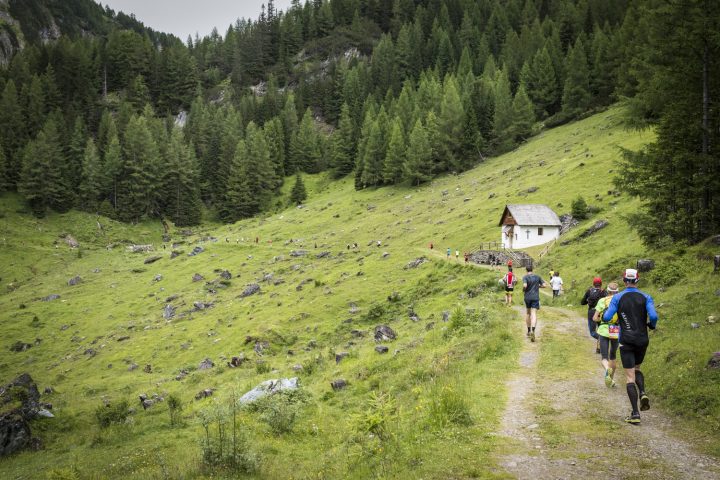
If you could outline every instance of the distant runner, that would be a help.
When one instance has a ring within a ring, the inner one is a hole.
[[[527,273],[523,278],[523,286],[524,298],[526,309],[526,317],[527,335],[533,343],[535,340],[535,332],[537,320],[537,312],[540,308],[539,289],[547,286],[545,282],[538,276],[534,274],[532,265],[526,267]]]
[[[517,279],[513,272],[512,266],[508,266],[508,271],[503,278],[503,282],[505,289],[505,305],[509,307],[512,306],[512,297],[514,289],[515,284],[517,283]]]
[[[593,320],[599,324],[596,330],[599,336],[599,340],[601,353],[601,363],[605,370],[604,375],[604,382],[607,387],[615,386],[614,375],[616,368],[616,355],[618,347],[619,326],[617,314],[608,322],[604,321],[602,317],[604,312],[608,307],[613,297],[618,291],[618,287],[617,283],[613,282],[608,285],[607,290],[608,296],[600,299],[597,304]]]
[[[447,248],[446,255],[447,255],[447,259],[449,259],[451,255],[451,248]]]
[[[649,342],[648,328],[655,329],[658,318],[653,298],[636,287],[639,277],[638,271],[634,269],[626,269],[623,276],[626,289],[613,297],[608,308],[603,315],[603,321],[610,321],[617,312],[620,328],[619,337],[619,346],[622,364],[625,371],[627,392],[632,408],[631,414],[625,418],[626,422],[638,425],[641,420],[639,410],[645,411],[650,408],[650,402],[645,390],[644,376],[639,368],[644,359]],[[638,399],[641,405],[638,410]]]
[[[602,289],[602,279],[596,276],[593,280],[593,286],[586,291],[581,301],[581,305],[587,305],[588,307],[587,319],[590,336],[596,339],[596,353],[600,354],[600,348],[598,338],[596,331],[597,324],[593,320],[596,305],[599,300],[607,295],[604,289]]]
[[[553,298],[559,297],[562,288],[563,282],[559,272],[553,272],[553,275],[550,280],[550,284],[552,289],[553,294]]]

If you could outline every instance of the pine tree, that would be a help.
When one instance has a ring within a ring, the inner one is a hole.
[[[10,188],[10,184],[8,179],[7,164],[4,151],[0,142],[0,193],[6,191]]]
[[[538,51],[531,62],[526,62],[522,70],[520,79],[535,107],[535,115],[539,118],[545,118],[555,112],[554,107],[558,104],[559,98],[559,89],[551,59],[546,47]]]
[[[231,223],[236,221],[243,217],[243,212],[239,211],[248,200],[251,194],[247,186],[245,176],[245,164],[247,156],[247,151],[244,139],[240,140],[236,146],[236,150],[226,183],[225,189],[223,193],[223,197],[218,208],[218,214],[221,220],[227,223]]]
[[[382,170],[385,153],[383,142],[383,133],[379,121],[375,120],[370,128],[369,134],[365,143],[362,162],[363,168],[360,181],[363,187],[379,185],[382,181]]]
[[[31,82],[25,94],[26,114],[27,121],[26,122],[28,135],[33,138],[41,129],[45,119],[45,107],[44,94],[42,88],[42,83],[40,79],[37,75],[33,75]]]
[[[80,207],[85,210],[91,212],[96,210],[104,188],[108,182],[105,171],[101,162],[98,150],[93,139],[88,137],[83,156],[81,181],[79,187]]]
[[[592,99],[590,94],[589,75],[589,70],[584,47],[581,39],[578,38],[575,44],[568,52],[565,69],[567,73],[562,99],[562,111],[565,116],[570,117],[575,117],[585,112],[589,107]]]
[[[404,173],[405,153],[407,147],[404,136],[402,124],[399,118],[395,117],[391,123],[389,141],[386,155],[384,160],[383,177],[383,182],[394,184],[401,181]]]
[[[10,185],[14,186],[18,180],[20,173],[20,151],[25,142],[25,133],[24,116],[18,98],[16,87],[14,82],[11,78],[6,84],[0,102],[0,144],[4,146],[5,154],[7,180]]]
[[[355,127],[351,118],[349,106],[345,103],[342,104],[339,125],[337,130],[333,133],[332,140],[332,167],[336,178],[341,178],[349,174],[353,170],[354,164],[353,158],[354,154],[354,145],[353,140]]]
[[[159,201],[159,150],[151,133],[145,117],[134,115],[130,120],[126,129],[122,146],[123,152],[123,164],[118,186],[117,202],[115,206],[118,217],[122,220],[135,222],[146,215],[154,215],[158,213]]]
[[[413,185],[418,185],[432,179],[432,162],[431,151],[428,136],[422,123],[418,118],[410,134],[405,165],[405,176],[410,180]]]
[[[87,142],[87,134],[84,121],[81,116],[75,119],[72,133],[67,148],[66,154],[67,162],[64,167],[63,172],[68,184],[73,190],[77,190],[82,179],[84,158],[86,152]]]
[[[445,79],[443,97],[438,118],[438,125],[440,136],[440,154],[444,160],[444,165],[437,167],[445,170],[452,168],[457,171],[462,171],[466,169],[467,165],[465,160],[461,154],[460,148],[463,130],[463,123],[465,115],[459,92],[459,87],[454,76],[450,76]]]
[[[253,194],[258,202],[257,210],[253,214],[258,213],[263,210],[267,206],[278,183],[274,167],[271,160],[270,152],[265,134],[254,122],[250,122],[247,127],[246,132],[246,137],[247,155],[248,161],[246,165],[246,178]]]
[[[182,132],[176,127],[171,134],[167,155],[167,161],[161,182],[162,195],[162,212],[166,215],[178,226],[187,226],[199,224],[201,217],[201,209],[200,192],[198,182],[199,171],[196,157],[192,149],[183,142]]]
[[[292,141],[290,151],[292,160],[291,164],[299,170],[309,173],[317,173],[319,170],[320,152],[318,148],[318,141],[317,137],[319,134],[316,130],[315,123],[311,109],[308,107],[305,112],[297,132]]]
[[[511,129],[513,122],[513,98],[511,94],[509,81],[507,76],[503,70],[499,74],[494,87],[494,129],[498,144],[498,152],[506,151],[514,145],[514,140]]]
[[[533,106],[527,94],[523,85],[520,85],[513,100],[512,108],[513,114],[513,119],[511,128],[512,136],[515,142],[523,141],[531,135],[535,118]]]
[[[281,118],[285,140],[285,157],[286,161],[285,166],[285,174],[287,175],[295,172],[300,167],[296,163],[291,151],[291,143],[298,129],[298,118],[294,96],[291,92],[287,97],[281,114]]]
[[[117,133],[112,132],[107,143],[106,151],[103,157],[103,168],[106,178],[106,182],[101,190],[103,199],[109,200],[115,212],[118,205],[118,188],[122,179],[123,169],[123,165],[122,150]]]
[[[297,205],[301,204],[307,197],[307,193],[300,173],[298,171],[296,174],[295,183],[291,191],[290,198],[290,203]]]
[[[263,127],[270,155],[270,159],[277,181],[273,191],[281,186],[285,175],[285,162],[284,135],[282,123],[278,117],[274,117],[268,122]]]

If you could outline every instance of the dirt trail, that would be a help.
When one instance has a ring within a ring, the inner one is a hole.
[[[544,307],[540,313],[537,343],[526,342],[520,356],[520,368],[507,382],[509,399],[503,415],[500,436],[507,440],[508,446],[501,454],[499,463],[504,470],[520,479],[620,478],[675,479],[720,479],[720,463],[718,459],[697,453],[689,442],[701,441],[668,416],[655,407],[643,413],[641,426],[626,425],[622,419],[630,412],[621,369],[616,376],[618,387],[609,389],[604,386],[599,358],[594,352],[594,345],[587,335],[585,321],[574,312],[560,308]],[[542,370],[544,354],[561,366],[565,351],[572,366],[567,369]],[[652,378],[648,378],[647,385],[652,401]],[[517,325],[521,330],[524,320]]]

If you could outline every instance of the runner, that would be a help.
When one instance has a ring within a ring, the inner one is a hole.
[[[552,288],[553,294],[553,299],[559,297],[560,293],[563,283],[562,279],[560,276],[559,272],[553,272],[553,275],[550,280],[550,284]]]
[[[593,320],[596,305],[599,299],[605,297],[606,293],[604,289],[602,289],[602,279],[596,276],[593,280],[593,286],[586,291],[581,301],[581,305],[588,305],[588,310],[587,319],[590,336],[596,339],[596,353],[600,354],[600,348],[598,338],[596,331],[597,324]]]
[[[514,287],[517,282],[517,278],[515,276],[513,272],[512,266],[508,266],[508,271],[503,278],[503,283],[505,287],[505,305],[509,307],[512,306],[512,298]]]
[[[645,411],[650,408],[650,402],[645,390],[644,375],[639,369],[644,359],[649,342],[648,328],[655,329],[658,318],[654,305],[654,301],[651,296],[637,289],[637,284],[639,277],[638,271],[634,269],[626,269],[623,278],[626,288],[623,292],[613,296],[608,308],[603,315],[603,321],[610,321],[617,312],[620,327],[619,338],[619,346],[622,364],[625,371],[627,392],[632,408],[631,414],[625,418],[626,422],[637,425],[641,420],[639,410]],[[638,399],[641,406],[638,410]]]
[[[459,254],[460,254],[459,250],[456,250],[455,253],[456,261],[459,261]]]
[[[452,252],[451,248],[447,248],[446,254],[447,256],[448,261],[451,255],[451,250]]]
[[[607,387],[615,387],[614,375],[616,368],[616,356],[618,345],[618,338],[619,328],[617,314],[608,322],[604,321],[602,318],[603,313],[607,308],[612,298],[618,291],[618,287],[617,283],[613,282],[608,285],[607,290],[608,296],[600,299],[597,304],[593,320],[598,323],[597,332],[599,336],[599,340],[601,352],[601,363],[605,370],[604,375],[604,382]]]
[[[535,332],[537,320],[537,312],[540,308],[539,293],[539,288],[545,288],[547,285],[541,278],[533,273],[533,265],[526,267],[527,273],[523,278],[523,286],[524,298],[526,309],[526,317],[527,335],[533,343],[535,340]]]
[[[467,264],[468,264],[469,260],[469,253],[465,252],[464,255],[464,263]]]

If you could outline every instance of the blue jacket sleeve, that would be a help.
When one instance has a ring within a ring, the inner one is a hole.
[[[657,312],[656,312],[653,299],[650,295],[646,295],[646,308],[648,315],[649,320],[648,324],[651,329],[655,329],[658,318]]]
[[[610,304],[605,311],[603,315],[603,319],[605,322],[609,322],[617,312],[618,305],[618,301],[621,295],[615,294],[611,300]]]

